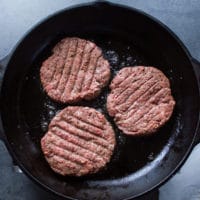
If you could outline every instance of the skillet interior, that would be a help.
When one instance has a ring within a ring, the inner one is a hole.
[[[183,159],[190,147],[193,140],[198,119],[198,88],[192,67],[186,54],[176,40],[160,25],[134,10],[127,9],[112,5],[102,4],[95,4],[64,11],[45,21],[34,29],[23,39],[14,52],[9,63],[4,79],[1,95],[2,117],[3,124],[10,149],[17,161],[27,174],[47,188],[63,196],[81,199],[122,199],[137,196],[154,187],[170,175]],[[176,102],[175,110],[170,121],[153,136],[144,138],[137,138],[125,136],[119,131],[107,113],[105,108],[106,96],[110,90],[106,87],[99,97],[93,101],[81,102],[79,104],[97,108],[104,113],[115,129],[118,144],[111,161],[104,170],[94,175],[80,178],[62,177],[54,173],[45,161],[40,148],[40,139],[47,129],[48,123],[57,111],[67,106],[52,101],[42,90],[39,75],[39,70],[42,61],[50,55],[50,49],[64,36],[75,36],[92,40],[103,49],[104,55],[110,62],[112,69],[112,76],[124,66],[145,65],[153,65],[162,70],[171,81],[172,92]]]

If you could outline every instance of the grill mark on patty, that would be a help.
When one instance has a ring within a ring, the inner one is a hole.
[[[91,55],[95,49],[97,47],[93,46],[88,53],[86,58],[88,59],[85,59],[85,62],[83,62],[83,72],[84,70],[83,75],[84,76],[80,77],[80,84],[78,84],[78,86],[77,89],[78,87],[78,92],[81,92],[82,90],[83,85],[85,78],[85,77],[87,70],[89,64],[91,59]]]
[[[87,109],[85,113],[89,116],[87,117],[88,123],[90,123],[98,128],[105,130],[103,129],[105,129],[104,125],[106,124],[106,120],[102,115],[101,113],[94,113]],[[82,115],[78,108],[73,107],[73,108],[71,111],[69,107],[68,110],[70,111],[69,114],[71,114],[84,121],[85,120],[85,116],[82,116]]]
[[[71,160],[72,162],[78,163],[76,162],[77,160],[79,165],[79,161],[81,166],[82,165],[89,162],[91,163],[91,161],[94,162],[94,160],[90,160],[90,159],[84,156],[79,154],[79,153],[74,151],[69,145],[69,144],[66,145],[62,143],[62,145],[60,144],[59,146],[53,139],[51,144],[55,147],[58,147],[59,149],[67,152],[71,155],[74,154],[72,155],[76,157],[75,159],[76,161]]]
[[[161,123],[162,119],[162,116],[159,121],[159,122],[156,120],[154,119],[159,116],[160,116],[160,113],[159,115],[157,111],[159,106],[159,108],[165,106],[165,104],[163,103],[161,104],[157,107],[153,106],[150,107],[150,110],[147,110],[148,112],[144,114],[142,118],[141,118],[135,122],[132,123],[135,123],[135,127],[138,127],[136,126],[140,125],[141,120],[142,120],[146,123],[144,124],[150,125],[148,124],[149,122],[150,121],[154,121],[154,124],[156,121],[157,125]],[[157,98],[162,99],[164,95],[164,94],[161,92],[167,88],[164,88],[158,92],[162,94],[159,94],[158,93]],[[152,118],[149,118],[149,116],[150,114],[151,115],[150,117]],[[149,128],[147,127],[146,127],[147,129]],[[130,130],[130,125],[129,128]]]
[[[62,175],[66,175],[67,173],[72,172],[72,174],[76,172],[79,173],[79,171],[81,168],[81,166],[75,163],[70,161],[71,160],[67,160],[59,156],[55,155],[54,155],[53,159],[50,159],[51,165],[52,165],[51,168]]]
[[[92,56],[95,51],[97,47],[94,47],[90,53],[89,56],[88,64],[86,66],[85,72],[83,78],[82,77],[81,87],[79,92],[82,92],[84,89],[84,87],[85,83],[84,85],[86,77],[88,70],[89,72],[88,68],[91,64],[91,59],[92,61],[93,56]]]
[[[124,104],[124,105],[119,106],[119,109],[121,109],[126,112],[129,112],[132,108],[134,105],[134,103],[138,103],[136,102],[147,93],[148,93],[149,89],[148,87],[146,90],[145,90],[140,94],[135,98],[137,99],[132,98],[134,99],[127,105]],[[154,83],[152,83],[154,84],[150,86],[153,87],[158,83],[156,82]],[[136,90],[135,94],[137,92]],[[143,88],[145,88],[144,86]]]
[[[98,60],[95,72],[94,71],[94,76],[92,80],[90,88],[92,88],[95,82],[94,79],[96,79],[96,82],[101,82],[103,80],[108,80],[105,82],[107,82],[110,80],[106,77],[110,76],[110,72],[111,73],[109,68],[109,64],[108,61],[104,59],[103,54]]]
[[[110,87],[112,89],[114,87],[119,88],[121,83],[124,83],[122,82],[126,81],[127,77],[128,79],[130,75],[131,76],[134,72],[135,73],[134,71],[130,70],[129,69],[129,73],[124,73],[124,71],[120,72],[119,73],[121,74],[117,74],[115,78],[117,77],[121,79],[120,82],[118,79],[116,82],[116,79],[112,80]],[[121,69],[123,70],[126,68]]]
[[[56,66],[53,67],[54,71],[53,69],[52,74],[49,82],[51,82],[53,78],[55,73],[58,60],[58,58],[54,58],[55,62],[54,60],[54,63],[51,64]]]
[[[110,87],[112,90],[113,87],[117,87],[117,85],[119,89],[119,85],[123,82],[130,76],[132,76],[130,74],[126,74],[125,78],[124,76],[125,79],[120,78],[123,79],[121,81],[117,83],[113,82],[112,81]]]
[[[127,104],[125,104],[121,105],[120,108],[121,109],[124,111],[129,111],[131,108],[132,110],[132,108],[134,104],[134,102],[137,102],[141,97],[147,93],[148,93],[148,90],[153,87],[157,84],[157,81],[155,77],[154,77],[151,79],[142,86],[141,86],[139,90],[138,89],[134,92],[134,95],[132,94],[129,98],[128,102],[129,101]],[[134,96],[135,94],[136,98],[136,100]],[[158,83],[161,84],[161,82]]]
[[[85,74],[87,70],[88,63],[89,63],[91,58],[91,54],[95,48],[95,44],[94,46],[92,46],[89,50],[87,54],[84,54],[81,65],[80,69],[78,73],[77,79],[75,83],[76,87],[74,87],[74,91],[80,93],[82,89],[82,85],[84,84],[82,84],[84,80]],[[88,45],[88,42],[87,43]]]
[[[53,71],[51,75],[51,77],[48,83],[46,80],[44,86],[45,88],[49,86],[52,81],[56,71],[57,65],[59,59],[57,58],[56,58],[54,63],[55,67],[53,67]],[[49,60],[49,62],[50,62],[50,61]],[[52,68],[52,65],[51,66]],[[44,68],[45,68],[45,67],[44,66]],[[43,71],[43,73],[44,73],[44,72]]]
[[[88,85],[90,86],[87,88],[92,88],[93,87],[94,79],[96,78],[97,83],[98,82],[98,78],[102,77],[101,78],[101,79],[105,79],[107,75],[108,72],[106,70],[106,76],[104,70],[102,73],[101,71],[101,75],[98,71],[100,71],[97,69],[101,67],[98,67],[105,64],[100,64],[99,66],[100,59],[104,59],[102,55],[98,57],[95,67],[95,71],[94,69],[93,73],[90,83]]]
[[[132,82],[127,83],[124,89],[122,86],[116,89],[116,90],[115,92],[114,94],[113,92],[115,98],[120,98],[122,95],[123,97],[123,95],[127,90],[128,89],[131,87],[129,86],[133,84],[138,81],[139,81],[139,78],[135,79],[133,79]],[[118,95],[116,94],[115,93],[118,93]]]
[[[77,55],[75,54],[77,54],[78,46],[78,41],[76,38],[75,42],[76,41],[75,49],[73,54],[71,56],[71,60],[70,65],[67,65],[67,67],[70,66],[69,68],[70,68],[68,73],[68,77],[67,75],[65,82],[65,86],[63,90],[62,91],[61,95],[61,99],[65,97],[66,93],[66,91],[68,88],[69,87],[68,84],[69,83],[72,72],[73,68],[74,70],[73,64],[74,66],[74,62],[75,60]]]
[[[108,153],[104,147],[94,142],[91,143],[91,141],[84,137],[73,133],[72,131],[67,131],[61,126],[59,125],[55,127],[52,127],[53,132],[58,136],[74,144],[83,148],[86,148],[83,146],[87,146],[86,147],[89,151],[93,152],[94,150],[95,149],[99,155],[100,154],[103,157],[108,154]],[[92,149],[93,145],[94,147],[94,149]]]
[[[153,94],[155,91],[152,90],[157,86],[159,86],[159,83],[156,82],[152,87],[140,96],[139,97],[139,98],[135,100],[135,101],[130,107],[127,111],[126,109],[127,113],[126,114],[127,117],[125,118],[128,118],[132,116],[133,115],[137,114],[138,111],[140,110],[137,108],[141,106],[142,107],[148,104],[151,99],[155,97],[156,94]],[[139,105],[141,104],[137,102],[139,101],[143,98],[144,98],[147,97],[149,98],[145,99],[145,104],[143,105]],[[160,90],[163,88],[159,88],[158,91],[159,93],[159,89]],[[134,108],[135,109],[137,109],[137,111],[135,112]],[[151,95],[153,96],[148,96]],[[138,107],[135,107],[136,106]]]
[[[160,112],[158,115],[157,109],[158,111],[158,107],[164,107],[162,106],[166,104],[163,103],[161,104],[156,107],[152,106],[150,110],[147,110],[149,111],[142,116],[144,117],[142,117],[138,120],[135,122],[133,123],[135,123],[135,127],[137,127],[140,123],[142,119],[145,123],[146,125],[147,123],[150,127],[151,123],[150,126],[148,123],[151,121],[155,121],[153,122],[158,121],[154,119],[159,116],[160,116]],[[163,90],[167,89],[165,88],[163,88],[163,89],[158,92],[161,92]],[[160,118],[160,122],[164,119]],[[151,118],[147,117],[151,114],[151,116],[150,116]],[[148,129],[148,127],[145,128]]]
[[[83,44],[82,43],[82,41],[78,40],[76,40],[76,48],[75,53],[72,60],[71,59],[70,70],[69,75],[65,83],[65,87],[61,96],[61,98],[66,98],[67,96],[67,99],[69,95],[69,97],[71,96],[70,92],[71,88],[72,87],[71,82],[74,78],[74,71],[76,71],[76,66],[77,68],[76,61],[78,60],[79,56],[80,56],[78,51],[79,49],[79,45]]]
[[[77,72],[76,77],[74,84],[74,86],[71,92],[73,94],[77,87],[78,87],[77,84],[79,77],[80,71],[83,67],[84,61],[88,59],[89,59],[88,54],[86,54],[86,48],[88,44],[88,41],[85,41],[85,44],[81,59],[79,60],[81,60],[80,64],[79,69]],[[89,49],[92,50],[92,49],[93,48]],[[88,55],[87,56],[87,57],[84,56]]]
[[[156,107],[152,107],[154,108],[150,108],[152,109],[148,112],[149,113],[145,115],[142,119],[144,121],[143,124],[145,123],[145,127],[147,130],[149,126],[149,121],[153,121],[156,122],[154,120],[156,116],[161,115],[159,114],[156,112],[154,112],[158,109]],[[141,121],[141,118],[135,125],[136,128],[138,125],[142,125],[138,123],[142,122]],[[148,115],[151,114],[151,119],[148,118]],[[131,129],[134,127],[128,127],[131,132]],[[148,126],[146,126],[147,124]]]
[[[122,80],[118,85],[117,83],[118,87],[116,88],[120,88],[125,86],[130,83],[130,82],[133,77],[134,79],[136,75],[137,77],[138,73],[140,77],[142,74],[140,72],[145,70],[141,69],[138,71],[131,71],[131,73],[129,74],[127,74],[126,78]]]
[[[93,127],[92,126],[89,128],[84,126],[84,125],[82,126],[79,122],[77,125],[76,121],[72,121],[65,118],[65,120],[64,121],[74,127],[83,132],[85,136],[87,133],[88,137],[92,137],[90,136],[94,137],[95,141],[97,138],[97,142],[99,140],[101,141],[103,146],[106,146],[108,143],[109,142],[105,139],[107,138],[102,137],[102,135],[98,134],[96,134],[95,130],[91,130],[89,129]]]
[[[86,122],[79,120],[77,120],[77,118],[71,115],[71,116],[66,115],[62,115],[62,119],[70,124],[72,124],[78,128],[82,130],[90,133],[107,142],[106,137],[104,137],[103,133],[103,129],[96,128],[95,126],[91,125]]]
[[[55,64],[54,62],[55,67],[53,67],[53,72],[50,81],[49,79],[49,84],[48,84],[49,86],[52,81],[54,77],[57,70],[56,71],[59,59],[56,55],[57,53],[57,51],[61,51],[60,48],[60,43],[58,43],[54,48],[52,52],[53,52],[55,53],[51,56],[54,57],[55,57]],[[46,62],[51,63],[49,59],[46,60],[48,61]],[[49,68],[51,68],[52,66],[51,64]]]
[[[65,60],[62,72],[62,76],[59,81],[60,81],[60,84],[58,88],[60,92],[59,95],[61,97],[65,88],[65,86],[70,74],[72,62],[73,62],[77,46],[77,40],[73,39],[71,40],[70,40],[69,44],[69,48],[66,59]],[[74,42],[76,42],[76,45],[74,45]]]
[[[79,128],[79,127],[66,121],[62,121],[62,123],[60,122],[56,124],[58,126],[67,132],[69,132],[74,135],[77,135],[86,140],[89,140],[94,142],[98,145],[100,145],[104,148],[106,149],[108,143],[109,142],[104,139],[88,132],[84,132],[86,131]],[[64,123],[65,125],[63,126],[62,124]]]
[[[67,167],[66,166],[71,170],[73,170],[77,168],[78,165],[79,167],[81,166],[76,164],[76,163],[69,161],[71,160],[66,160],[66,159],[57,155],[55,155],[51,158],[48,158],[52,160],[51,165],[51,167],[57,171],[58,170],[61,174],[65,174],[63,172],[63,167]],[[59,167],[60,165],[58,164],[62,164],[64,166]]]
[[[81,116],[77,116],[75,113],[71,115],[73,116],[73,117],[82,122],[86,124],[88,124],[97,128],[103,131],[106,129],[103,128],[99,125],[93,123],[85,119],[84,120]],[[97,123],[98,123],[98,122],[97,121]],[[105,124],[105,123],[104,122],[104,124]]]
[[[50,166],[54,171],[62,175],[64,175],[64,174],[61,167],[60,168],[54,165],[55,166]]]
[[[43,83],[45,88],[47,85],[47,83],[51,81],[53,77],[56,67],[53,65],[56,65],[57,61],[57,58],[53,55],[51,56],[47,59],[47,60],[43,62],[43,68],[42,66],[41,71],[40,73],[44,75],[47,81],[46,82],[42,80],[41,80]],[[47,68],[47,73],[45,73],[45,69]],[[50,66],[48,66],[49,64],[50,62]],[[53,70],[50,69],[53,68]]]
[[[51,132],[55,134],[50,134],[54,137],[57,137],[57,140],[52,140],[51,142],[55,144],[56,145],[60,146],[67,149],[73,153],[75,153],[82,157],[91,161],[94,163],[99,161],[99,159],[102,161],[104,161],[104,158],[99,156],[99,155],[87,149],[77,145],[78,144],[74,144],[71,142],[62,138],[62,137],[58,135],[54,132],[53,131]]]
[[[138,119],[137,119],[134,121],[133,122],[130,118],[128,121],[130,121],[132,123],[137,123],[135,124],[134,125],[135,128],[141,120],[144,120],[146,114],[147,116],[154,108],[153,106],[150,110],[148,109],[149,110],[145,113],[144,114],[144,115],[139,116]],[[117,123],[120,125],[121,124],[122,125],[123,123],[123,127],[130,128],[132,127],[129,125],[126,126],[125,124],[127,123],[124,121],[122,121]]]
[[[55,87],[56,89],[60,78],[58,77],[60,77],[60,73],[62,73],[62,69],[64,68],[65,60],[66,58],[67,60],[66,50],[65,52],[66,48],[67,47],[60,49],[60,53],[59,53],[60,55],[57,61],[56,67],[55,68],[55,72],[52,79],[52,83],[51,81],[49,85],[51,85],[49,86],[53,88],[54,91],[55,89]]]
[[[52,148],[55,155],[59,156],[69,161],[76,163],[76,164],[81,166],[85,164],[85,162],[86,164],[88,160],[75,154],[72,155],[72,152],[61,147],[55,145],[51,143],[50,148]]]
[[[140,75],[141,71],[145,71],[144,70],[143,68],[139,69],[138,71],[134,71],[130,70],[130,73],[127,73],[127,75],[124,80],[123,78],[122,81],[120,83],[116,83],[115,86],[115,87],[119,88],[124,86],[125,85],[131,81],[129,80],[133,77],[131,76],[135,76],[139,73]]]
[[[66,54],[62,68],[61,75],[56,88],[59,89],[60,92],[61,92],[61,90],[60,86],[61,88],[62,84],[65,68],[65,65],[69,55],[69,52],[71,41],[67,42],[69,43],[65,43],[67,44],[66,53]],[[61,94],[63,93],[60,93],[60,95]]]
[[[81,89],[84,91],[85,91],[89,89],[93,80],[94,75],[96,70],[98,61],[101,56],[102,56],[101,52],[100,51],[100,55],[94,58],[97,59],[93,62],[96,64],[92,65],[91,63],[91,68],[88,69],[88,73],[89,71],[88,75],[90,75],[89,78],[87,78],[85,82],[86,82],[85,85],[86,86]],[[91,72],[92,70],[92,74]],[[86,74],[85,76],[87,76]]]
[[[133,110],[134,111],[136,111],[132,114],[135,116],[137,116],[137,118],[136,119],[132,121],[132,116],[129,116],[129,118],[125,120],[124,119],[122,123],[130,121],[136,125],[136,121],[137,122],[143,118],[145,118],[145,115],[148,115],[149,113],[152,109],[153,108],[156,106],[152,104],[149,104],[151,100],[156,98],[158,96],[159,98],[160,93],[166,88],[160,88],[154,95],[148,97],[150,98],[145,102],[144,106],[143,104],[139,110],[135,110],[137,111]],[[139,115],[138,116],[136,114],[142,110],[143,111],[145,112],[143,112]],[[145,108],[146,105],[147,105],[149,106]]]
[[[120,109],[124,107],[125,107],[125,110],[124,111],[128,110],[127,109],[126,107],[130,107],[128,106],[127,106],[127,102],[131,97],[135,97],[136,95],[136,100],[130,102],[133,102],[137,100],[144,92],[141,94],[139,93],[137,97],[136,94],[138,91],[138,88],[145,88],[148,83],[154,78],[152,77],[150,77],[146,82],[142,82],[142,84],[138,85],[136,85],[136,87],[134,91],[132,92],[134,93],[132,93],[126,97],[126,95],[122,103],[120,105],[119,103],[115,106],[119,109]],[[149,89],[149,87],[146,91],[145,89],[145,92]],[[142,91],[140,90],[139,90],[140,93]]]
[[[122,98],[125,96],[127,96],[127,99],[124,100],[124,102],[132,95],[133,95],[132,91],[136,92],[136,90],[142,86],[144,84],[149,81],[152,77],[151,75],[147,80],[145,79],[144,78],[142,82],[141,80],[142,74],[137,78],[137,76],[135,80],[134,78],[134,80],[131,84],[130,82],[127,84],[125,85],[128,85],[123,92],[123,86],[122,88],[121,86],[122,90],[120,90],[119,95],[115,98],[118,98],[116,102],[119,103],[124,103],[120,101],[124,99]],[[131,90],[128,93],[128,95],[124,95],[125,92],[127,92],[127,90]],[[147,74],[150,75],[152,74]]]
[[[84,48],[80,47],[81,51],[80,55],[77,51],[76,61],[74,61],[74,63],[78,62],[77,66],[76,64],[74,65],[78,67],[77,68],[75,71],[74,69],[75,73],[73,76],[73,79],[71,81],[71,88],[70,86],[67,92],[66,90],[66,93],[70,93],[70,97],[71,96],[73,95],[73,91],[75,87],[76,81],[76,80],[78,77],[78,73],[80,69],[82,63],[84,52],[85,54],[85,48],[87,44],[88,43],[84,40],[80,42],[83,44],[81,45],[85,45],[82,47]]]
[[[129,110],[125,110],[129,112],[134,106],[134,101],[138,103],[137,101],[144,97],[144,96],[148,94],[148,93],[152,91],[152,93],[152,96],[155,91],[153,91],[151,90],[155,89],[153,88],[159,86],[164,88],[168,88],[165,86],[166,82],[162,80],[158,82],[157,83],[157,79],[155,77],[153,81],[152,79],[152,82],[153,84],[148,87],[150,88],[147,88],[145,92],[138,96],[140,98],[135,99],[131,104],[131,106],[127,109]],[[153,82],[154,80],[154,83]]]
[[[156,119],[157,117],[161,115],[162,114],[158,114],[157,111],[158,108],[153,108],[155,109],[152,108],[150,112],[144,116],[144,120],[145,118],[147,123],[149,123],[150,120],[154,121],[155,122],[159,123],[163,120],[161,118],[158,122]],[[164,105],[160,105],[157,107],[162,107],[165,105],[163,104]],[[149,114],[151,114],[151,119],[150,119],[149,118]]]

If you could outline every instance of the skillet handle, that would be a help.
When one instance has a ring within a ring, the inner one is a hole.
[[[11,56],[11,54],[9,54],[6,56],[1,60],[0,61],[0,90],[2,85],[3,79],[3,77],[6,70],[6,68]],[[1,116],[0,118],[0,141],[1,139],[4,143],[5,142],[4,137],[2,122]],[[17,173],[22,173],[21,169],[17,166],[14,160],[13,161],[13,170]]]
[[[3,78],[7,65],[10,58],[10,55],[5,56],[1,61],[0,59],[0,88],[1,90],[2,81],[3,83]],[[4,139],[3,132],[3,131],[1,119],[0,120],[0,140],[4,140],[3,137]]]
[[[2,80],[6,69],[8,63],[11,56],[9,53],[8,55],[1,59],[0,62],[0,84],[1,82],[2,84]],[[1,88],[1,84],[0,85]]]
[[[0,133],[0,140],[4,141],[4,138],[3,133],[1,128]]]
[[[198,82],[199,92],[200,90],[200,62],[193,58],[191,59],[194,69]],[[198,144],[199,142],[200,144],[200,120],[197,128],[197,132],[194,144],[194,146]],[[200,103],[200,100],[199,101]]]

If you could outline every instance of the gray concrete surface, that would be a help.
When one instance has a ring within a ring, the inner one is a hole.
[[[200,60],[200,19],[199,15],[200,11],[200,0],[166,0],[168,1],[160,0],[110,0],[113,2],[128,5],[142,10],[155,17],[164,23],[176,33],[188,48],[194,57]],[[0,39],[1,43],[0,48],[0,58],[4,57],[12,48],[26,31],[42,19],[51,14],[63,8],[81,3],[87,2],[91,2],[91,0],[87,1],[88,0],[58,0],[54,1],[44,0],[34,0],[30,1],[26,0],[0,0],[0,25],[1,29],[0,34]]]

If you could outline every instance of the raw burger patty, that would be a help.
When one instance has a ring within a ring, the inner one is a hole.
[[[100,92],[103,87],[108,83],[110,76],[110,67],[108,61],[104,59],[102,53],[101,49],[97,47],[94,43],[83,39],[72,37],[74,38],[66,38],[60,41],[54,48],[52,52],[53,54],[46,60],[43,63],[40,70],[40,76],[42,84],[44,89],[50,97],[56,101],[64,103],[69,103],[76,102],[83,99],[91,99],[96,97]]]
[[[115,135],[113,130],[111,126],[104,116],[104,115],[92,108],[75,106],[71,106],[66,108],[56,115],[52,120],[49,126],[48,131],[45,135],[41,140],[41,147],[47,161],[52,169],[59,174],[64,175],[80,176],[97,172],[102,168],[109,162],[115,146]]]
[[[159,70],[153,67],[136,66],[138,67],[126,67],[121,70],[112,81],[110,86],[111,92],[107,99],[107,108],[110,116],[113,116],[118,128],[126,134],[131,135],[147,135],[152,133],[162,126],[168,121],[172,114],[175,102],[171,94],[170,85],[169,81],[165,75]]]

